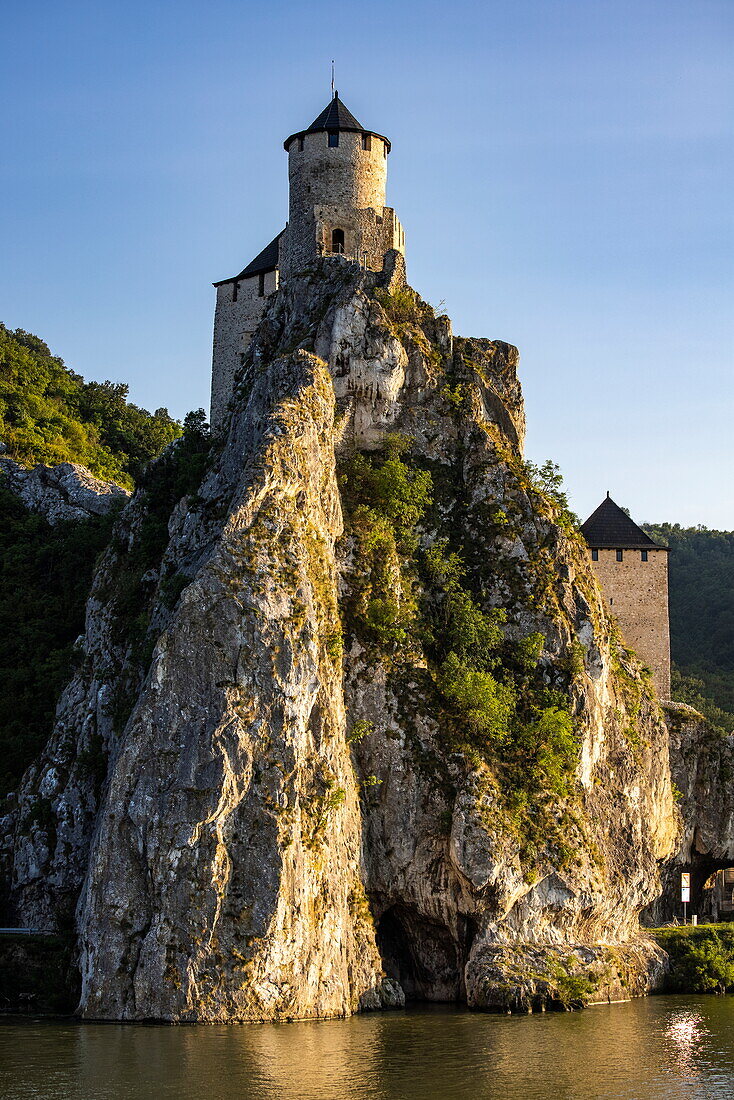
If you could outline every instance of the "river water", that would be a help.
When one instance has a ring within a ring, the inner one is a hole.
[[[347,1020],[268,1025],[182,1026],[87,1024],[63,1021],[5,1019],[0,1022],[0,1097],[4,1100],[283,1100],[478,1100],[487,1096],[499,1100],[561,1100],[734,1098],[734,997],[655,997],[618,1005],[592,1007],[581,1013],[503,1017],[438,1007],[362,1016]]]

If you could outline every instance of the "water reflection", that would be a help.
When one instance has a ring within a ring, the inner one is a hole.
[[[702,1014],[697,1010],[683,1009],[672,1014],[668,1021],[665,1034],[674,1062],[681,1075],[694,1080],[700,1076],[699,1068],[702,1062],[704,1050],[704,1038],[708,1033]]]
[[[603,1100],[667,1100],[734,1097],[734,998],[654,998],[625,1005],[599,1006],[582,1013],[508,1018],[469,1013],[444,1007],[334,1021],[222,1027],[181,1027],[96,1025],[39,1021],[5,1021],[0,1027],[0,1095],[6,1100],[261,1100],[478,1100],[485,1097],[501,1100]]]

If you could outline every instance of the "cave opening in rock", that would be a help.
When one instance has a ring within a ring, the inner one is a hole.
[[[425,916],[409,905],[397,904],[385,911],[377,924],[377,941],[386,975],[400,983],[408,1000],[417,1001],[454,1002],[465,1000],[464,967],[476,929],[472,921],[460,918],[458,931],[455,935],[445,924]]]
[[[651,907],[645,923],[659,924],[683,919],[684,911],[681,895],[681,873],[687,871],[690,875],[690,900],[686,907],[686,914],[689,919],[695,914],[702,921],[734,919],[734,907],[731,903],[734,892],[734,882],[730,882],[725,873],[732,868],[732,857],[716,858],[707,853],[700,853],[693,851],[688,864],[671,864],[662,872],[663,894]]]

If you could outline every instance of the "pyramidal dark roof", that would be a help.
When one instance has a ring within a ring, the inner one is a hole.
[[[335,92],[333,98],[328,105],[311,124],[305,132],[332,131],[364,131],[361,125],[338,97],[338,92]]]
[[[365,128],[360,123],[340,99],[336,91],[332,99],[324,110],[314,120],[308,128],[290,135],[284,142],[284,147],[287,151],[294,138],[300,138],[309,133],[326,132],[355,132],[369,134],[382,139],[385,143],[389,153],[391,148],[391,142],[383,135]]]
[[[222,280],[213,284],[215,287],[242,279],[269,272],[277,268],[279,260],[279,242],[285,230],[282,230],[239,274],[228,279]]]
[[[616,549],[643,549],[654,548],[665,549],[648,536],[608,495],[601,504],[581,526],[581,530],[588,545],[593,548]]]

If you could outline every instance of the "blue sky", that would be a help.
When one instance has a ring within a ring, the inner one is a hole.
[[[362,123],[392,138],[388,198],[405,225],[409,280],[427,300],[444,304],[459,334],[505,339],[519,347],[528,415],[528,456],[539,462],[550,456],[562,466],[574,508],[585,518],[607,491],[637,518],[734,529],[732,438],[734,434],[732,155],[734,4],[729,0],[488,0],[484,3],[350,2],[147,1],[29,3],[3,5],[4,60],[0,73],[4,155],[0,164],[0,320],[35,332],[84,377],[128,381],[132,400],[151,409],[165,404],[176,416],[208,403],[213,303],[211,282],[237,272],[283,226],[287,215],[287,174],[282,139],[310,122],[329,100],[330,58],[336,58],[339,94]]]

